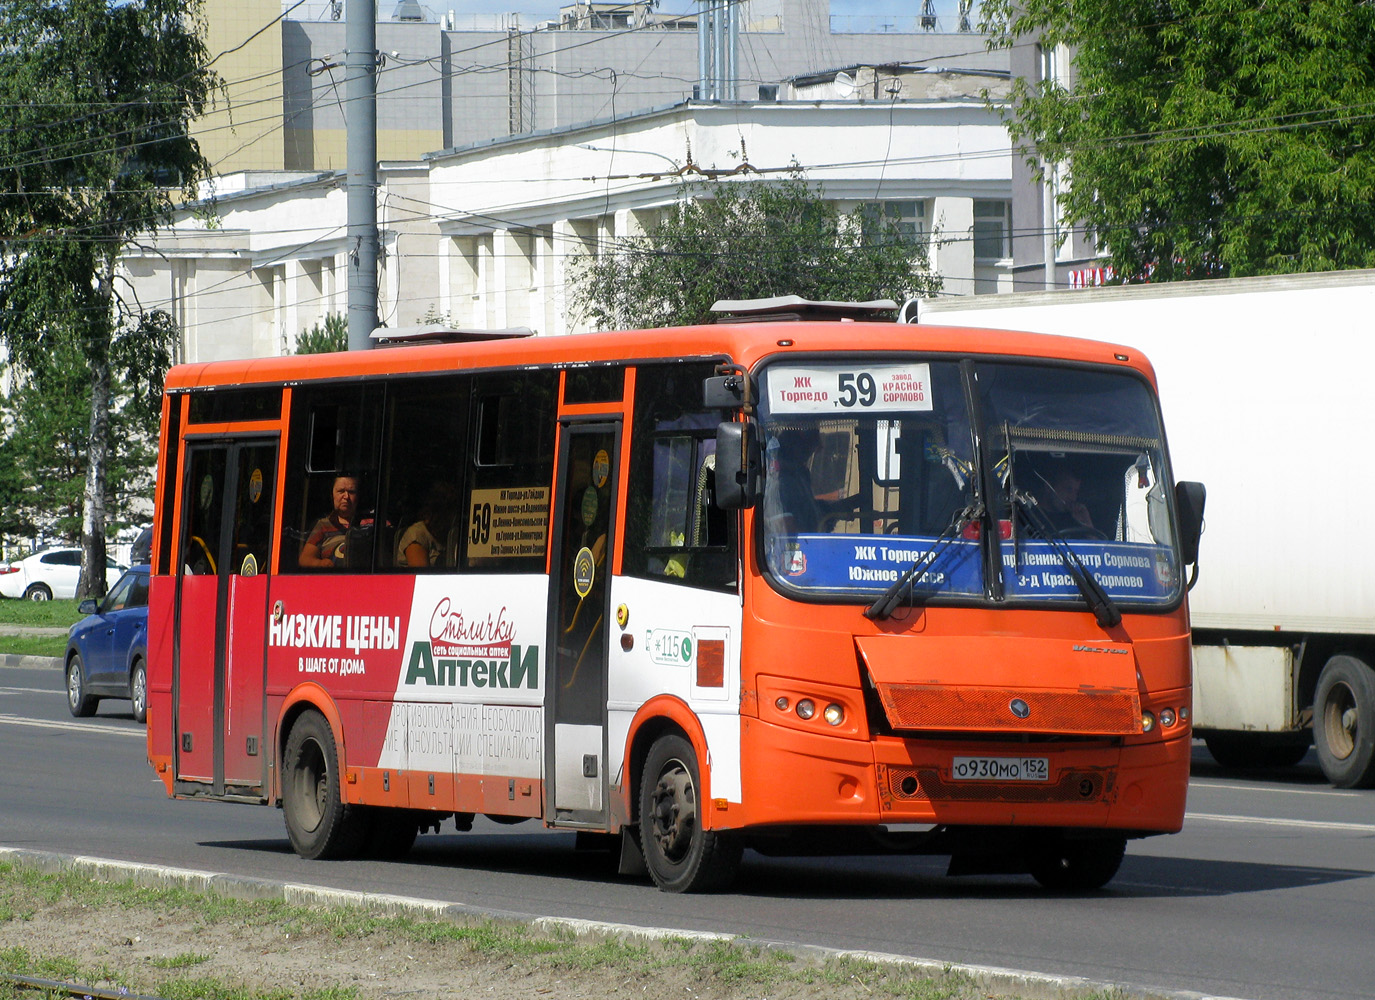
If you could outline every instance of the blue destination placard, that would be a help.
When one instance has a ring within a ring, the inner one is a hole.
[[[807,534],[780,540],[772,562],[780,574],[792,585],[801,589],[830,592],[883,591],[929,551],[935,537]],[[1171,550],[1152,545],[1076,539],[1067,543],[1107,593],[1114,598],[1131,601],[1168,601],[1176,590]],[[1077,584],[1059,554],[1044,540],[1022,539],[1015,557],[1010,541],[1002,541],[1004,584],[1007,597],[1081,598]],[[979,541],[957,539],[950,541],[917,583],[918,591],[932,594],[983,596]]]
[[[1162,546],[1097,540],[1072,540],[1065,543],[1076,553],[1086,569],[1110,597],[1130,601],[1166,601],[1175,597],[1176,576],[1171,549]],[[1016,559],[1010,542],[1004,542],[1002,555],[1005,592],[1010,597],[1079,597],[1080,593],[1073,577],[1060,556],[1044,540],[1023,540],[1019,545]]]
[[[821,591],[873,591],[876,595],[884,591],[919,559],[924,558],[935,538],[930,537],[804,534],[779,541],[781,549],[773,563],[789,583],[800,588]],[[982,595],[979,542],[955,538],[926,570],[917,585],[921,592],[966,595]]]

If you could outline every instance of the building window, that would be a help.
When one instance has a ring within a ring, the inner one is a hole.
[[[1000,200],[975,200],[973,204],[973,245],[975,258],[985,260],[1007,259],[1011,257],[1011,202]]]
[[[894,241],[915,243],[925,241],[927,237],[926,220],[926,202],[917,200],[866,202],[861,207],[862,232],[866,243]]]

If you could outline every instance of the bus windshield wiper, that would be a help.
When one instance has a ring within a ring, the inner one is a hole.
[[[902,601],[911,596],[916,584],[925,572],[931,568],[967,523],[983,516],[983,503],[976,500],[955,514],[950,523],[933,541],[924,553],[914,561],[910,567],[900,575],[880,597],[862,613],[871,620],[880,620],[888,618]]]
[[[1121,613],[1107,593],[1087,569],[1077,554],[1054,527],[1039,506],[1034,496],[1012,489],[1009,493],[1013,506],[1026,518],[1033,530],[1047,542],[1066,567],[1100,626],[1106,629],[1117,626],[1121,620]]]

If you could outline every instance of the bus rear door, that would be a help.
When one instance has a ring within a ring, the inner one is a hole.
[[[175,646],[173,683],[176,778],[178,782],[209,786],[212,795],[261,797],[266,786],[268,754],[264,741],[265,636],[278,443],[275,436],[187,441],[175,612]]]

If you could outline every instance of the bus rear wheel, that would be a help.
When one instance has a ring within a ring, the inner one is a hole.
[[[1375,788],[1375,671],[1361,659],[1347,655],[1336,655],[1327,661],[1320,675],[1313,706],[1313,734],[1321,769],[1334,786],[1344,788]]]
[[[1050,837],[1027,846],[1027,857],[1029,872],[1044,888],[1060,892],[1083,892],[1101,888],[1115,876],[1124,858],[1127,839],[1120,837],[1100,837],[1089,839],[1073,839],[1062,837]]]
[[[302,714],[292,727],[287,741],[283,767],[282,805],[288,834],[293,848],[300,857],[311,859],[348,857],[358,853],[367,831],[364,811],[343,803],[335,740],[329,724],[321,714],[312,710]]]
[[[661,736],[651,747],[642,772],[639,802],[641,845],[645,863],[656,886],[667,892],[696,892],[717,890],[727,887],[737,872],[743,849],[738,839],[730,834],[704,830],[701,823],[700,770],[692,744],[678,735]]]

